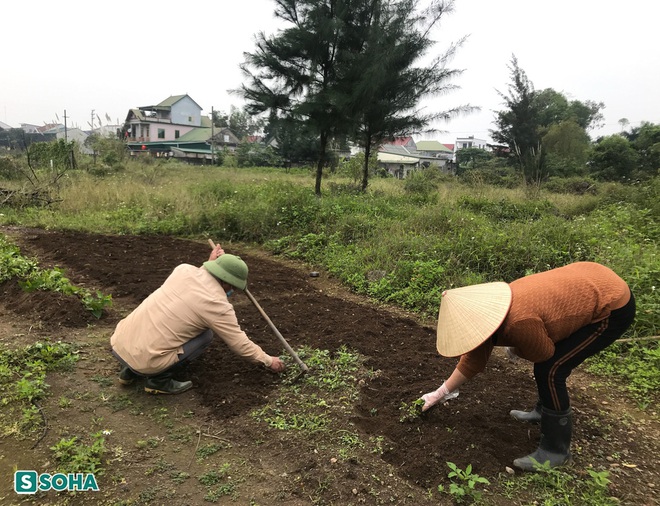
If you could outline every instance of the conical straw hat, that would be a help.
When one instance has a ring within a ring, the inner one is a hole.
[[[452,289],[443,292],[439,312],[437,331],[437,350],[442,356],[453,357],[458,356],[473,350],[487,340],[500,326],[508,313],[512,298],[510,286],[504,282],[493,282]]]

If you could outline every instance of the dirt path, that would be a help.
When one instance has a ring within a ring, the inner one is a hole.
[[[220,340],[186,372],[196,388],[180,396],[161,398],[144,395],[140,385],[126,388],[116,384],[117,365],[109,351],[108,340],[116,323],[159,285],[179,263],[201,264],[210,254],[207,243],[162,237],[113,236],[7,228],[0,230],[20,246],[24,254],[38,258],[43,265],[61,266],[73,282],[114,296],[114,308],[99,321],[68,300],[41,292],[26,294],[7,282],[0,305],[0,344],[13,346],[49,337],[81,344],[83,359],[73,374],[54,375],[51,384],[52,394],[45,405],[49,429],[43,441],[33,450],[33,441],[0,438],[0,504],[18,504],[21,498],[12,493],[11,469],[47,469],[48,447],[75,430],[111,430],[108,443],[113,450],[97,504],[204,504],[205,489],[195,478],[211,463],[194,458],[198,447],[215,443],[220,447],[213,462],[232,462],[233,473],[240,476],[232,495],[238,504],[419,504],[447,477],[447,460],[463,468],[471,463],[475,472],[494,483],[504,478],[512,460],[535,449],[539,430],[513,422],[508,410],[531,406],[536,398],[530,367],[513,365],[496,354],[484,373],[463,388],[458,399],[413,421],[401,423],[400,405],[439,385],[452,371],[456,361],[437,357],[434,329],[404,314],[371,304],[347,293],[323,275],[312,279],[307,269],[247,249],[227,247],[228,252],[242,255],[250,267],[250,290],[294,349],[303,345],[335,351],[344,344],[367,358],[367,367],[377,372],[363,387],[353,414],[345,420],[345,431],[383,442],[382,452],[352,460],[337,459],[313,441],[291,445],[287,433],[269,430],[249,416],[252,410],[266,405],[281,379],[232,355]],[[599,387],[599,381],[582,372],[570,377],[569,386],[576,415],[574,445],[575,468],[610,469],[611,492],[625,504],[654,504],[660,478],[657,416],[652,409],[642,412],[615,390]],[[270,354],[284,353],[270,329],[244,294],[233,299],[241,327]],[[90,504],[78,496],[64,500],[49,493],[50,503]],[[63,395],[75,402],[65,410],[57,402]]]

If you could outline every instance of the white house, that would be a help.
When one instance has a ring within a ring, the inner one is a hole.
[[[474,136],[457,138],[454,147],[454,153],[461,149],[466,148],[477,148],[487,150],[489,149],[488,144],[490,143],[486,140],[482,139],[476,139]]]
[[[210,119],[202,115],[202,109],[188,94],[172,96],[156,105],[138,107],[130,110],[125,121],[123,130],[124,139],[129,143],[141,143],[173,141],[197,128],[210,127]]]

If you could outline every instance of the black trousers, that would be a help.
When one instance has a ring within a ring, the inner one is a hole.
[[[634,296],[631,292],[630,301],[623,307],[612,312],[607,319],[586,326],[578,330],[564,340],[555,343],[555,353],[551,358],[543,362],[534,364],[534,375],[537,385],[539,397],[543,407],[556,411],[564,411],[569,409],[570,402],[566,385],[566,381],[573,369],[590,357],[601,351],[616,341],[630,326],[634,320],[636,309]]]

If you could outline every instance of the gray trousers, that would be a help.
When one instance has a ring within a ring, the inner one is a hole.
[[[113,349],[112,352],[115,357],[123,366],[127,367],[138,376],[146,377],[149,376],[156,376],[170,372],[174,369],[197,358],[199,356],[209,347],[213,339],[213,333],[209,328],[202,333],[186,342],[182,347],[184,353],[178,354],[178,361],[168,368],[151,375],[146,375],[133,370]]]

